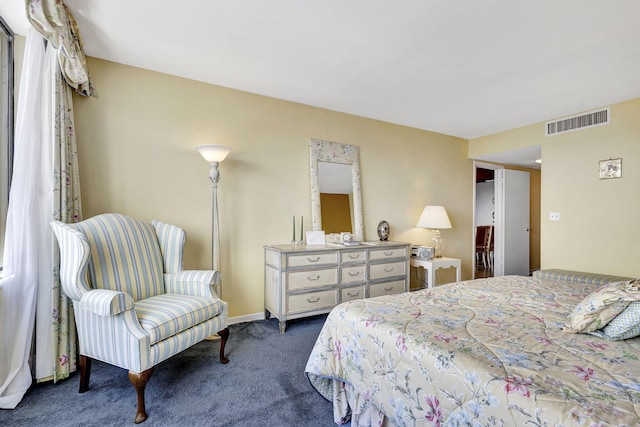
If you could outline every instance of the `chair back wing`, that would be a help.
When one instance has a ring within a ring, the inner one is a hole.
[[[162,256],[155,230],[151,224],[119,214],[101,214],[71,226],[84,233],[89,243],[91,259],[89,266],[89,274],[92,288],[127,292],[135,301],[164,293],[163,263]]]
[[[89,243],[84,235],[70,226],[58,221],[53,221],[50,224],[56,236],[60,250],[60,280],[64,293],[70,298],[75,301],[79,301],[84,293],[90,291],[90,287],[87,281],[88,275],[87,269],[89,261],[89,254],[90,250]]]
[[[183,250],[186,238],[186,233],[182,228],[155,220],[152,220],[152,224],[156,232],[164,263],[164,273],[176,273],[182,270],[183,260]]]

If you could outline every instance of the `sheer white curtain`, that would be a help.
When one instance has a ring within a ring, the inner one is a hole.
[[[50,249],[42,237],[50,234],[46,212],[51,210],[51,190],[50,167],[43,167],[50,149],[46,149],[42,139],[45,114],[43,110],[50,106],[44,105],[42,96],[43,84],[42,78],[46,65],[44,39],[36,30],[30,29],[27,36],[16,122],[14,150],[14,168],[7,221],[4,255],[4,274],[0,307],[1,356],[0,361],[0,408],[15,408],[33,381],[28,358],[33,342],[38,282],[44,278],[51,282],[51,260]]]
[[[71,88],[81,95],[96,96],[89,76],[78,27],[71,13],[61,0],[26,0],[28,18],[32,26],[27,35],[16,123],[13,172],[5,239],[2,291],[0,302],[0,408],[15,408],[31,384],[33,375],[37,380],[63,379],[76,369],[76,337],[72,308],[68,298],[61,293],[58,270],[58,251],[49,224],[53,219],[69,223],[81,220],[81,208]],[[48,42],[45,50],[45,37]]]

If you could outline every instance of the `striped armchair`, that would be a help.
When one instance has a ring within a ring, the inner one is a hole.
[[[103,214],[75,224],[66,224],[55,221],[51,223],[60,247],[60,276],[63,290],[73,302],[80,352],[80,394],[88,390],[91,360],[96,359],[128,370],[129,378],[137,393],[138,403],[135,424],[147,420],[144,398],[144,390],[155,365],[216,333],[220,336],[220,362],[228,363],[223,351],[229,334],[227,304],[218,297],[219,271],[182,271],[183,247],[186,235],[183,229],[157,221],[147,223],[119,214]]]

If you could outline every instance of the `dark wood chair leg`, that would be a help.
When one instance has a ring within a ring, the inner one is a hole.
[[[144,394],[146,385],[153,371],[153,367],[140,373],[129,371],[128,376],[129,380],[133,385],[137,393],[137,412],[134,421],[136,424],[144,422],[148,417],[146,412]]]
[[[80,355],[80,378],[79,393],[83,393],[87,391],[89,387],[90,376],[91,366],[91,361],[92,359],[84,355]]]
[[[218,336],[219,335],[221,339],[220,346],[220,361],[223,365],[229,362],[229,359],[225,357],[225,353],[224,353],[227,340],[229,336],[229,330],[230,329],[226,328],[218,332]]]

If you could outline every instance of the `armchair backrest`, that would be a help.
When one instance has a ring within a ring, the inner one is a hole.
[[[164,293],[163,262],[162,255],[154,227],[151,224],[118,214],[102,214],[81,222],[67,225],[83,234],[89,245],[88,281],[91,288],[98,289],[107,289],[127,292],[135,301]],[[61,245],[61,259],[65,256],[64,249]]]

